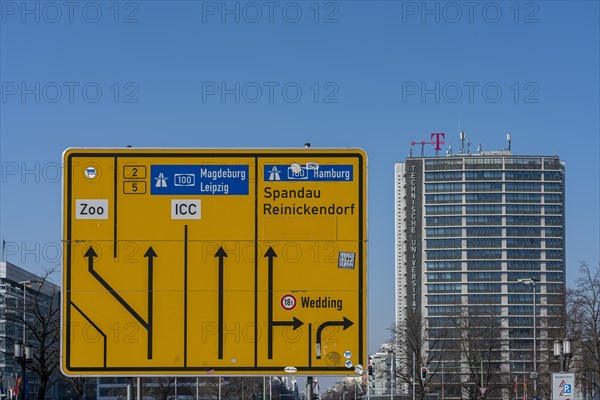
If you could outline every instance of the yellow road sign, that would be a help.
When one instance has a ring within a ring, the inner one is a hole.
[[[366,155],[360,150],[306,150],[94,149],[68,149],[64,154],[63,232],[64,246],[62,368],[67,375],[179,375],[183,374],[256,375],[292,373],[309,374],[361,374],[366,354]]]

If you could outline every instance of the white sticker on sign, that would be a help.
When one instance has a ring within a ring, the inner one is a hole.
[[[76,219],[108,219],[108,199],[76,199]]]
[[[199,199],[197,200],[172,200],[171,207],[171,219],[201,219],[201,203]]]

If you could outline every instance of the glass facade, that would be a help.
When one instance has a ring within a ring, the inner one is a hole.
[[[409,208],[407,196],[407,171],[411,168],[422,172],[421,209],[417,214],[422,218],[423,266],[419,282],[422,288],[419,309],[430,338],[437,343],[430,346],[434,359],[436,350],[440,360],[453,360],[459,362],[466,357],[457,350],[453,357],[451,348],[458,348],[455,328],[460,320],[473,324],[476,320],[491,329],[494,336],[487,340],[498,341],[492,357],[499,369],[531,368],[533,345],[533,304],[535,300],[538,330],[536,342],[539,354],[551,352],[553,338],[549,334],[560,330],[559,318],[551,318],[561,309],[565,287],[564,191],[564,166],[557,157],[514,156],[506,153],[501,155],[466,155],[432,158],[409,158],[397,168],[396,228],[399,250],[409,247],[402,241],[409,227],[404,212]],[[409,282],[406,273],[410,268],[405,252],[397,251],[397,320],[401,321],[411,311],[403,297],[407,293]],[[453,341],[455,345],[441,351],[440,340]],[[534,287],[519,283],[519,279],[536,279]]]

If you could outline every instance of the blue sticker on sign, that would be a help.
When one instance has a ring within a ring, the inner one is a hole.
[[[264,181],[330,181],[334,182],[345,181],[353,181],[353,165],[321,165],[315,162],[309,162],[303,165],[298,163],[293,163],[289,165],[264,165]]]
[[[151,165],[151,195],[249,195],[249,178],[248,173],[249,169],[248,165]]]

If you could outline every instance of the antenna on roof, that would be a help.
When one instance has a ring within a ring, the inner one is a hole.
[[[483,145],[481,144],[479,144],[477,148],[477,151],[481,154],[483,150]]]
[[[446,152],[446,155],[449,156],[453,155],[452,150],[452,143],[451,141]]]
[[[508,145],[507,149],[509,153],[511,150],[511,136],[510,132],[507,132],[506,138],[507,138]]]
[[[465,135],[464,130],[461,130],[459,134],[459,135],[461,142],[461,154],[464,154],[464,147]]]

